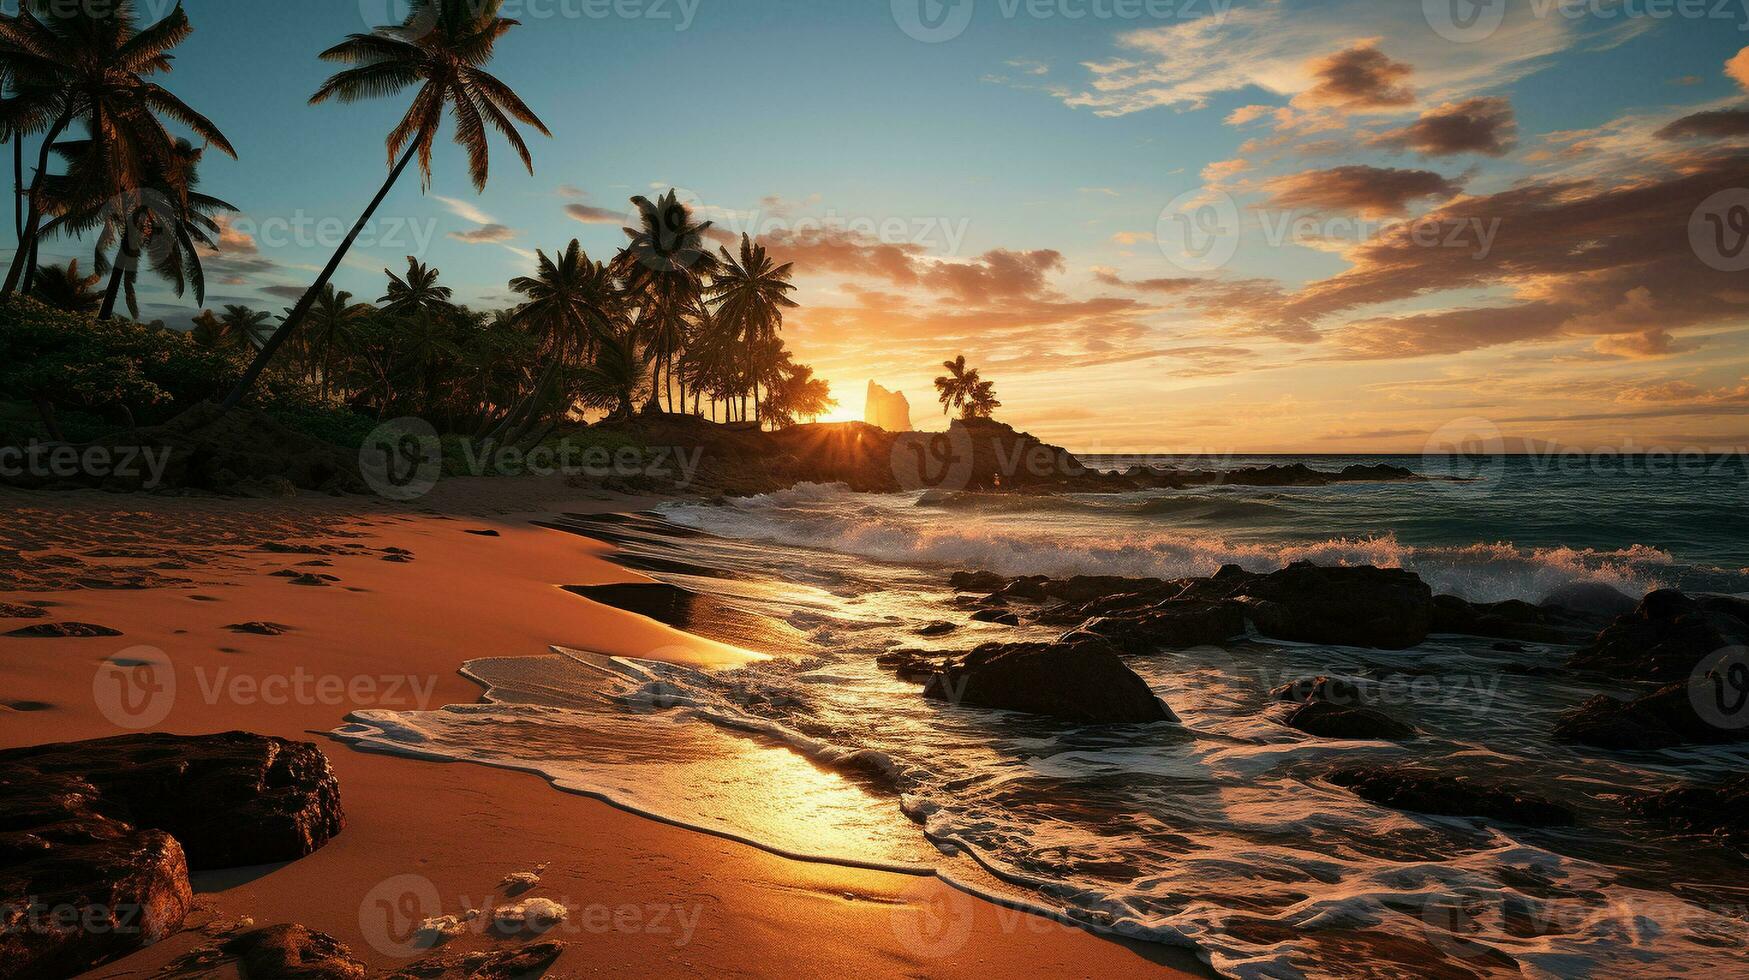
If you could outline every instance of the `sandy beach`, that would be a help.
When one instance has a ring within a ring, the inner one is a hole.
[[[790,860],[747,845],[645,819],[599,801],[554,790],[538,776],[472,765],[426,762],[357,751],[327,736],[352,710],[421,708],[476,701],[481,690],[456,669],[474,657],[536,655],[555,644],[611,655],[672,657],[729,666],[755,654],[704,641],[565,592],[561,587],[637,580],[607,560],[611,547],[529,524],[543,515],[637,509],[640,500],[590,498],[550,480],[448,481],[427,499],[405,507],[358,497],[257,501],[77,494],[49,497],[7,491],[0,499],[0,541],[6,568],[0,602],[48,604],[46,618],[4,620],[4,628],[77,621],[120,631],[114,637],[0,639],[0,746],[12,747],[149,730],[194,734],[239,730],[317,742],[338,771],[348,825],[337,839],[299,862],[197,876],[197,909],[184,932],[91,974],[104,977],[153,976],[239,921],[297,922],[339,938],[374,969],[395,969],[426,953],[409,942],[414,919],[506,902],[504,876],[546,865],[538,886],[516,898],[544,897],[568,906],[568,919],[543,937],[568,943],[549,975],[765,975],[830,971],[845,976],[1209,975],[1187,951],[1114,940],[973,898],[934,879]],[[469,929],[444,951],[497,950],[532,941]],[[119,677],[140,661],[168,666],[147,686],[121,694]],[[289,628],[278,636],[234,631],[232,626],[266,621]]]

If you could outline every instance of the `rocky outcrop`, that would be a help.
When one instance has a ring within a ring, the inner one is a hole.
[[[1575,645],[1591,641],[1610,619],[1598,613],[1577,611],[1554,605],[1534,605],[1517,599],[1494,603],[1471,603],[1454,595],[1435,596],[1432,632],[1493,638],[1522,642]]]
[[[1413,737],[1417,733],[1414,728],[1372,708],[1314,700],[1302,704],[1291,712],[1284,720],[1287,725],[1317,737],[1350,740],[1393,740]]]
[[[1680,833],[1706,836],[1749,854],[1749,775],[1735,775],[1717,783],[1681,785],[1662,792],[1636,795],[1625,801],[1627,809],[1638,816],[1664,822]]]
[[[1536,827],[1567,826],[1574,822],[1573,812],[1567,807],[1511,786],[1474,780],[1468,776],[1450,775],[1405,767],[1357,768],[1336,769],[1325,777],[1332,784],[1349,789],[1362,799],[1389,808],[1437,815],[1479,817]]]
[[[1727,648],[1749,644],[1749,601],[1723,596],[1690,597],[1671,589],[1649,593],[1629,615],[1621,617],[1598,635],[1593,643],[1570,658],[1568,665],[1579,669],[1605,671],[1616,677],[1650,680],[1676,680],[1689,677],[1705,659]]]
[[[1654,750],[1692,744],[1727,744],[1749,740],[1749,728],[1733,728],[1716,724],[1699,715],[1689,682],[1675,682],[1638,698],[1624,699],[1603,695],[1593,697],[1562,715],[1555,725],[1554,734],[1557,740],[1611,750]]]
[[[865,422],[888,432],[898,433],[909,432],[913,430],[908,399],[902,392],[888,390],[871,380],[868,385],[865,407]]]
[[[298,924],[283,924],[244,933],[226,942],[221,948],[223,952],[236,958],[244,977],[252,978],[295,978],[299,980],[362,980],[368,975],[365,964],[353,956],[349,948],[333,937]]]
[[[1010,710],[1090,723],[1143,723],[1176,719],[1141,678],[1126,666],[1113,646],[1092,637],[1053,643],[987,643],[961,657],[935,663],[923,656],[884,661],[902,675],[925,682],[925,695],[959,705]]]
[[[1244,608],[1236,603],[1166,599],[1137,610],[1131,614],[1102,616],[1086,620],[1075,632],[1103,637],[1130,653],[1144,653],[1159,650],[1179,650],[1226,643],[1245,634]]]
[[[287,861],[314,851],[342,829],[343,821],[336,779],[325,756],[314,745],[239,733],[193,737],[147,734],[0,751],[0,908],[10,920],[0,930],[0,960],[22,976],[65,976],[153,942],[178,929],[192,902],[188,872]],[[50,913],[72,917],[75,928],[38,927]],[[101,930],[76,926],[88,916],[109,924]]]
[[[1433,603],[1431,589],[1410,571],[1369,567],[1327,567],[1301,562],[1268,574],[1250,573],[1229,564],[1211,579],[1198,581],[1179,598],[1242,600],[1246,616],[1264,636],[1292,641],[1403,650],[1423,642],[1432,627]]]

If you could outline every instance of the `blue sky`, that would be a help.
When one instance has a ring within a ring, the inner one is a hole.
[[[575,221],[566,206],[624,213],[629,195],[675,185],[727,230],[751,230],[796,264],[804,308],[792,317],[789,342],[833,381],[843,415],[858,416],[867,379],[906,389],[925,424],[931,367],[960,351],[987,367],[1014,421],[1082,449],[1418,450],[1458,422],[1516,437],[1584,444],[1730,442],[1743,438],[1744,315],[1724,273],[1698,262],[1674,276],[1657,262],[1536,264],[1551,248],[1546,222],[1647,183],[1671,191],[1658,214],[1675,236],[1691,221],[1696,191],[1749,187],[1741,131],[1682,140],[1654,136],[1675,120],[1749,102],[1727,64],[1749,45],[1743,2],[1681,7],[1730,17],[1655,16],[1661,5],[1507,0],[1502,26],[1485,41],[1455,41],[1436,30],[1437,4],[1267,0],[1144,5],[1123,0],[958,0],[944,15],[971,14],[951,41],[924,44],[902,30],[910,1],[621,0],[621,17],[585,0],[511,0],[505,11],[525,23],[502,41],[493,71],[521,94],[555,134],[533,139],[534,177],[498,142],[488,191],[475,195],[454,146],[441,143],[430,192],[406,178],[381,209],[380,242],[354,251],[337,284],[367,299],[416,251],[470,304],[508,306],[507,280],[573,237],[602,258],[624,241],[617,220]],[[294,4],[185,0],[195,28],[166,84],[225,130],[241,160],[208,156],[203,189],[240,207],[206,306],[238,302],[278,310],[329,256],[323,243],[286,234],[292,221],[349,224],[387,173],[383,139],[407,104],[305,105],[330,70],[315,54],[388,11],[391,0],[301,0]],[[1410,256],[1345,236],[1351,224],[1423,220],[1457,224],[1474,219],[1501,222],[1501,259]],[[1240,210],[1236,249],[1225,265],[1190,268],[1158,238],[1164,219],[1225,199]],[[1428,147],[1403,134],[1460,106],[1484,114],[1492,145]],[[148,317],[185,322],[193,305],[148,292]],[[1269,227],[1306,217],[1315,240],[1278,241]],[[1628,249],[1637,230],[1596,225],[1583,233]],[[1528,206],[1521,190],[1567,187]],[[50,253],[85,257],[84,246],[58,242]],[[839,222],[811,233],[805,217]],[[1706,180],[1675,185],[1703,166]]]

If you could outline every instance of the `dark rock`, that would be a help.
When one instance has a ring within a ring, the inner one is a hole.
[[[237,732],[218,735],[184,736],[151,733],[0,751],[1,788],[8,796],[29,785],[66,787],[60,791],[79,810],[136,828],[165,831],[177,839],[191,869],[196,871],[289,861],[313,852],[341,830],[344,823],[336,777],[325,755],[315,745]]]
[[[559,957],[566,947],[563,942],[548,940],[513,949],[474,953],[446,952],[424,958],[405,968],[386,975],[382,980],[435,980],[451,977],[473,980],[516,980],[541,976]]]
[[[1003,588],[1007,583],[1007,578],[988,571],[961,571],[953,573],[950,577],[950,587],[959,592],[994,592]]]
[[[1624,802],[1631,813],[1645,818],[1665,821],[1681,833],[1707,836],[1749,854],[1749,775],[1738,774],[1712,784],[1685,784],[1662,792],[1636,795]]]
[[[1607,624],[1607,619],[1599,615],[1550,606],[1539,606],[1517,600],[1494,603],[1470,603],[1456,596],[1440,595],[1435,598],[1432,631],[1437,633],[1494,638],[1525,642],[1564,644],[1580,644],[1588,641]]]
[[[999,593],[1007,598],[1033,602],[1042,601],[1050,597],[1047,588],[1050,580],[1043,576],[1029,576],[1012,579]]]
[[[877,666],[893,671],[900,679],[922,683],[940,672],[949,660],[953,659],[954,654],[911,649],[896,649],[881,653],[876,658]]]
[[[1380,739],[1387,740],[1413,737],[1416,733],[1414,728],[1373,709],[1314,700],[1299,706],[1284,720],[1287,725],[1318,737],[1340,739]]]
[[[1272,700],[1300,703],[1320,701],[1341,705],[1364,706],[1369,702],[1362,685],[1351,679],[1320,676],[1313,678],[1303,678],[1271,690],[1269,694]]]
[[[464,532],[471,535],[486,537],[500,537],[501,535],[499,531],[491,529],[471,529]]]
[[[1637,605],[1637,599],[1604,582],[1579,582],[1569,584],[1553,590],[1541,598],[1539,605],[1555,607],[1583,614],[1614,618],[1631,613]]]
[[[221,950],[238,958],[243,976],[253,980],[362,980],[366,975],[365,964],[351,955],[350,949],[332,937],[297,924],[284,924],[246,932],[224,943]]]
[[[1650,680],[1676,680],[1690,676],[1704,659],[1724,649],[1749,643],[1749,601],[1723,596],[1690,597],[1674,590],[1661,590],[1648,594],[1632,613],[1618,619],[1598,635],[1593,643],[1570,658],[1569,667],[1607,672],[1616,677]]]
[[[313,574],[301,574],[289,579],[289,584],[310,587],[325,587],[329,585],[329,577]]]
[[[1366,801],[1390,808],[1438,815],[1480,817],[1535,827],[1568,826],[1574,823],[1574,814],[1569,808],[1511,786],[1477,781],[1465,776],[1455,776],[1408,768],[1347,768],[1332,772],[1325,777],[1333,784],[1347,788]]]
[[[1423,642],[1431,628],[1433,615],[1432,591],[1412,572],[1370,567],[1325,567],[1302,562],[1263,576],[1225,567],[1215,578],[1192,582],[1180,598],[1213,598],[1246,599],[1245,614],[1265,636],[1303,642],[1403,650]]]
[[[975,611],[970,618],[974,621],[1001,625],[1016,626],[1020,622],[1018,616],[1013,612],[997,608]]]
[[[917,635],[928,637],[944,636],[953,632],[958,628],[955,624],[949,622],[937,621],[916,629]]]
[[[1555,725],[1554,734],[1558,740],[1612,750],[1654,750],[1689,744],[1726,744],[1749,740],[1749,728],[1731,728],[1713,724],[1697,713],[1689,682],[1675,682],[1631,701],[1604,695],[1595,696],[1562,715]]]
[[[1137,615],[1098,617],[1081,624],[1077,631],[1105,637],[1129,652],[1144,653],[1164,649],[1185,649],[1199,646],[1218,645],[1244,633],[1245,624],[1242,606],[1226,602],[1209,603],[1192,600],[1167,600],[1151,605]]]
[[[256,621],[229,625],[225,628],[231,632],[265,636],[279,636],[291,631],[291,627],[275,623],[263,621]]]
[[[64,622],[49,624],[40,624],[14,630],[4,634],[9,637],[22,638],[71,638],[114,637],[124,635],[119,631],[99,625],[75,622]]]
[[[1112,646],[1096,639],[1067,643],[991,643],[978,646],[960,661],[950,663],[929,678],[924,691],[928,696],[958,704],[1042,714],[1079,722],[1134,723],[1175,720],[1172,714],[1141,678],[1129,669]]]
[[[27,619],[44,618],[47,614],[46,610],[36,606],[22,605],[0,602],[0,618]]]

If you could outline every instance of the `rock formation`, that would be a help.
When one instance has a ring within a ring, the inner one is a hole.
[[[871,380],[868,386],[865,411],[865,422],[891,432],[912,432],[910,408],[907,398],[902,392],[888,390]]]

